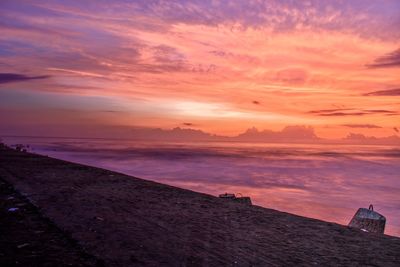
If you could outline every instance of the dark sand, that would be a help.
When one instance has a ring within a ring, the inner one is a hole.
[[[62,232],[78,242],[79,246],[96,258],[104,260],[106,266],[318,266],[400,266],[400,238],[363,232],[340,225],[302,217],[269,209],[229,202],[215,197],[140,179],[101,169],[71,163],[46,157],[3,149],[0,153],[0,177],[12,184],[23,195],[39,208],[41,213],[55,223]],[[2,246],[8,241],[1,238]]]
[[[72,266],[83,267],[98,267],[102,266],[102,261],[94,258],[87,253],[79,245],[47,218],[43,217],[36,207],[20,194],[14,190],[12,186],[0,178],[0,267],[26,266],[33,267],[37,266],[62,267]],[[7,210],[11,208],[17,208],[18,210],[12,212]]]

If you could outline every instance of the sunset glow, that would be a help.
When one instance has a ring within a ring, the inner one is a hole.
[[[53,259],[74,259],[68,249],[63,257],[51,249],[66,248],[55,243],[55,226],[67,239],[59,244],[76,244],[77,253],[95,265],[62,263],[72,266],[395,266],[400,257],[400,0],[83,0],[0,0],[0,199],[0,225],[5,225],[5,241],[0,247],[7,261],[0,260],[0,267],[12,264],[58,266],[42,260],[41,256]]]
[[[234,136],[253,126],[262,129],[280,130],[289,125],[311,125],[321,138],[343,138],[351,132],[378,137],[399,136],[400,96],[400,1],[295,1],[210,1],[120,1],[23,1],[1,1],[0,6],[0,85],[1,133],[6,134],[41,135],[45,132],[60,136],[66,135],[66,129],[79,129],[83,127],[142,127],[170,129],[176,127],[187,127],[215,134]]]

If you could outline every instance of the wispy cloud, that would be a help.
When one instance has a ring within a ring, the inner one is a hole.
[[[19,82],[31,80],[42,79],[48,78],[51,77],[47,75],[37,76],[27,76],[22,74],[10,73],[0,73],[0,84],[5,83]]]
[[[395,88],[397,89],[393,89],[385,90],[375,91],[364,94],[366,96],[400,96],[400,88]]]
[[[378,58],[374,60],[374,62],[370,64],[367,64],[368,67],[373,68],[377,68],[396,67],[400,67],[400,49],[398,49],[396,50]]]
[[[332,117],[339,116],[355,116],[374,115],[379,114],[391,116],[392,115],[398,115],[399,113],[400,112],[390,110],[378,109],[364,109],[360,110],[354,109],[328,109],[324,110],[313,110],[308,112],[319,116],[334,116]]]
[[[383,127],[372,124],[343,124],[342,126],[353,128],[381,128]]]

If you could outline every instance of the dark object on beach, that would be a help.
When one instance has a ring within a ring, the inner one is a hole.
[[[364,208],[359,208],[355,215],[353,217],[348,226],[354,228],[360,229],[367,232],[378,233],[384,233],[385,226],[386,222],[386,218],[384,216],[373,210],[373,205],[371,204],[368,209]]]
[[[219,198],[234,199],[236,198],[235,194],[227,193],[223,194],[221,194],[220,193]]]
[[[27,148],[29,147],[22,144],[16,144],[15,146],[15,150],[22,152],[27,152]]]
[[[7,148],[6,144],[4,143],[2,138],[0,138],[0,149],[4,149]]]
[[[224,193],[226,194],[221,194],[220,193],[219,198],[228,199],[244,204],[248,205],[252,205],[252,203],[250,197],[245,197],[241,196],[239,197],[234,194],[230,193]]]

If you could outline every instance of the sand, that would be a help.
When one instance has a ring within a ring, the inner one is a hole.
[[[10,183],[33,204],[40,209],[41,214],[51,221],[93,257],[104,261],[106,266],[314,266],[400,266],[400,238],[377,234],[367,233],[336,224],[298,216],[270,209],[230,202],[216,197],[149,181],[102,169],[67,162],[42,156],[3,149],[0,153],[0,177]]]
[[[0,266],[5,267],[12,267],[16,266],[27,267],[44,266],[55,267],[53,266],[62,267],[72,266],[81,267],[100,267],[104,263],[90,255],[72,239],[47,218],[43,217],[36,207],[20,194],[14,190],[12,186],[0,178],[0,256]]]

